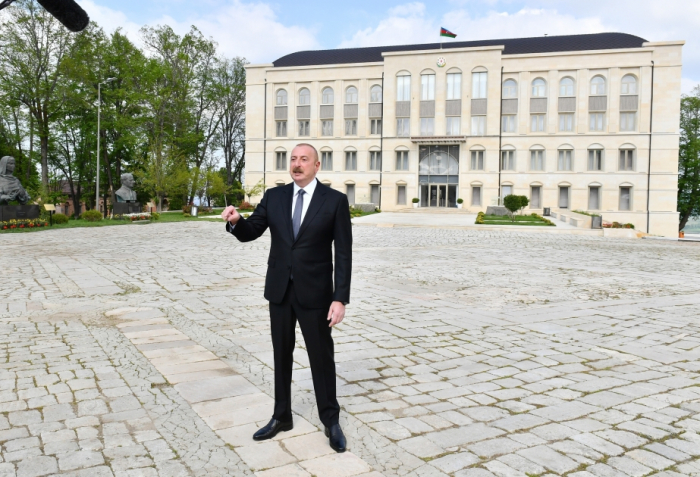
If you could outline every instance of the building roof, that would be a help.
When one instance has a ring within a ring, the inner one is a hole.
[[[573,51],[640,48],[647,40],[633,35],[622,33],[598,33],[594,34],[555,36],[455,42],[445,42],[441,47],[446,50],[457,48],[469,48],[504,45],[503,55],[508,55]],[[423,50],[440,50],[440,43],[400,45],[377,47],[353,48],[294,52],[282,57],[273,62],[275,67],[288,67],[338,64],[383,62],[382,52],[414,51]]]

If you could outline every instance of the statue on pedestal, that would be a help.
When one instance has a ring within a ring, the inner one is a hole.
[[[0,159],[0,205],[6,205],[12,201],[17,201],[23,205],[27,204],[31,199],[31,198],[21,184],[18,178],[14,177],[13,173],[15,169],[15,159],[10,156],[6,156]]]
[[[135,182],[133,175],[130,173],[123,173],[121,176],[121,187],[115,193],[117,202],[134,202],[138,199],[136,193],[133,189]]]

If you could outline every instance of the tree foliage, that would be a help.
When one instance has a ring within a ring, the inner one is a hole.
[[[529,204],[529,200],[527,196],[509,194],[503,200],[504,205],[510,213],[511,220],[515,221],[514,214],[522,210]]]
[[[227,58],[217,54],[217,44],[193,27],[182,36],[167,26],[146,27],[141,30],[142,50],[119,30],[107,35],[95,22],[78,34],[70,33],[33,0],[19,0],[0,14],[0,121],[0,154],[15,156],[17,164],[16,173],[34,197],[72,199],[77,216],[82,204],[94,209],[97,154],[100,160],[100,196],[114,201],[114,192],[121,186],[120,177],[123,172],[133,172],[137,180],[136,191],[142,203],[152,199],[160,206],[166,198],[179,197],[189,204],[196,197],[209,202],[214,195],[226,202],[224,195],[238,190],[244,163],[245,59]],[[100,91],[100,151],[97,151],[97,122],[98,84]],[[218,172],[222,164],[227,172],[221,185]]]
[[[678,196],[678,210],[680,214],[679,230],[683,230],[690,218],[697,218],[700,214],[700,86],[696,86],[691,95],[684,95],[681,100],[681,106],[680,129],[681,127],[679,158]]]

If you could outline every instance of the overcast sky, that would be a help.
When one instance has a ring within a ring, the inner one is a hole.
[[[683,92],[687,92],[700,83],[700,0],[527,0],[450,0],[442,2],[408,2],[377,0],[355,0],[348,2],[333,2],[317,0],[294,1],[198,0],[77,0],[88,12],[92,19],[109,32],[120,26],[133,40],[138,41],[138,29],[144,25],[168,24],[182,34],[195,24],[206,36],[211,37],[219,44],[221,51],[230,56],[243,56],[253,63],[268,63],[286,54],[299,50],[430,42],[439,42],[438,31],[441,26],[457,34],[456,41],[615,31],[633,34],[651,41],[686,40],[683,52]]]

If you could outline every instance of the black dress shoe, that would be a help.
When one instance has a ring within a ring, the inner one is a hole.
[[[339,424],[334,424],[329,428],[325,426],[325,435],[329,437],[329,441],[330,447],[340,454],[346,451],[346,439],[341,428]]]
[[[270,439],[276,436],[278,432],[283,431],[290,431],[293,427],[293,421],[286,422],[282,422],[274,418],[272,418],[267,425],[262,428],[255,433],[253,437],[254,440],[258,441]]]

